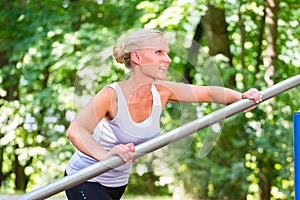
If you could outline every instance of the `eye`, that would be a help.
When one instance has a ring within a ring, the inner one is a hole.
[[[163,52],[160,50],[158,50],[154,53],[157,54],[161,54]]]

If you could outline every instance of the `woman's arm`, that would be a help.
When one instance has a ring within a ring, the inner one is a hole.
[[[228,105],[242,99],[249,99],[253,100],[257,103],[261,102],[262,100],[262,96],[258,90],[254,88],[252,88],[247,91],[243,93],[241,93],[237,91],[231,89],[218,86],[205,86],[207,87],[203,89],[206,90],[207,90],[208,96],[209,94],[211,101],[209,102],[217,103],[221,104]],[[201,94],[202,93],[201,91],[202,89],[196,86],[194,90],[197,94]],[[202,99],[198,97],[198,101],[200,99]]]
[[[107,152],[103,147],[98,144],[91,134],[101,119],[108,115],[112,114],[113,89],[106,87],[108,88],[104,88],[93,97],[90,101],[78,114],[72,122],[67,131],[66,135],[68,138],[77,149],[83,153],[97,160],[104,160],[114,155],[118,155],[126,162],[132,161],[132,158],[134,150],[134,144],[130,143],[131,144],[117,145]]]
[[[228,88],[217,86],[199,86],[188,84],[179,83],[173,82],[164,81],[159,83],[168,89],[170,93],[168,101],[171,102],[185,102],[196,103],[200,102],[204,103],[209,102],[222,104],[227,105],[242,99],[245,98],[253,100],[258,104],[261,100],[261,95],[259,91],[253,88],[243,93],[238,92],[234,90]]]

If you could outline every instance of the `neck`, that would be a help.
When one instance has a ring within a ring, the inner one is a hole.
[[[128,83],[129,83],[135,96],[139,97],[143,97],[151,92],[151,88],[152,86],[153,80],[147,80],[149,81],[143,80],[139,80],[135,77],[130,77],[132,78],[128,79]]]
[[[154,79],[148,76],[143,73],[140,72],[139,69],[134,69],[133,71],[132,69],[132,74],[130,78],[129,77],[128,82],[132,83],[137,88],[148,85],[151,86],[154,81]]]
[[[134,99],[145,98],[143,97],[148,96],[151,91],[152,84],[154,80],[146,76],[142,76],[142,74],[134,73],[133,71],[133,73],[129,79],[120,83],[127,92],[128,97],[132,98],[134,95]]]

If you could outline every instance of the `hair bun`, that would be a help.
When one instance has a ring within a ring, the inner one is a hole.
[[[125,46],[124,42],[120,41],[121,42],[117,42],[114,47],[113,49],[113,53],[114,57],[118,63],[119,63],[123,64],[124,62],[124,46]]]
[[[141,29],[128,33],[122,34],[117,41],[113,49],[113,55],[115,59],[117,62],[122,64],[124,63],[127,68],[131,68],[132,62],[131,63],[130,53],[131,51],[139,49],[149,45],[149,44],[144,42],[148,40],[157,37],[163,37],[163,33],[158,30],[150,29]]]

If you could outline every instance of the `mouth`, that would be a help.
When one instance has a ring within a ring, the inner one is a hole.
[[[167,66],[160,66],[159,69],[162,70],[166,71],[168,68]]]

